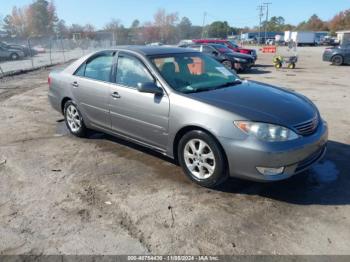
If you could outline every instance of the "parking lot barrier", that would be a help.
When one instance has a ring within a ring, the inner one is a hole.
[[[262,49],[259,49],[264,53],[276,53],[277,49],[277,47],[275,46],[263,46]]]

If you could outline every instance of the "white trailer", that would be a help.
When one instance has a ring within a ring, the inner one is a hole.
[[[291,40],[291,33],[293,32],[289,31],[285,31],[284,37],[284,41],[287,43],[289,43]]]
[[[291,40],[299,45],[316,45],[316,33],[314,32],[292,32],[291,35]]]

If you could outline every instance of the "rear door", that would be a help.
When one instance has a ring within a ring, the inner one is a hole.
[[[112,126],[114,131],[127,136],[154,146],[162,150],[166,148],[168,141],[169,99],[164,90],[163,95],[159,95],[148,93],[142,93],[137,90],[137,83],[157,82],[141,59],[132,54],[124,52],[120,52],[117,61],[117,68],[115,76],[115,84],[110,91],[109,102]]]
[[[103,52],[92,57],[77,70],[71,83],[74,96],[80,110],[84,117],[88,119],[92,124],[98,127],[110,129],[111,125],[109,114],[108,102],[110,91],[112,85],[111,80],[111,69],[115,52]]]

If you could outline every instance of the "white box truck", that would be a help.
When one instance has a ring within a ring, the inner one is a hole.
[[[289,31],[285,31],[284,37],[284,41],[287,43],[289,43],[291,40],[291,33],[293,32]]]
[[[296,43],[300,46],[305,45],[312,45],[312,46],[316,45],[316,33],[314,32],[292,32],[291,35],[291,40]]]

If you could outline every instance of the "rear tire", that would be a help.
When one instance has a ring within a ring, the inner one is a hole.
[[[290,63],[292,64],[288,64],[288,68],[291,69],[295,69],[296,65],[295,63]]]
[[[87,133],[88,130],[85,125],[81,114],[77,106],[73,101],[70,100],[65,103],[64,108],[64,116],[66,125],[71,134],[78,137],[85,137]]]
[[[333,56],[331,61],[333,65],[339,66],[343,64],[343,57],[340,55],[337,55]]]
[[[185,174],[193,181],[201,186],[205,187],[212,188],[226,181],[229,176],[225,154],[216,139],[206,132],[199,130],[194,130],[185,134],[180,140],[178,146],[178,160]]]

